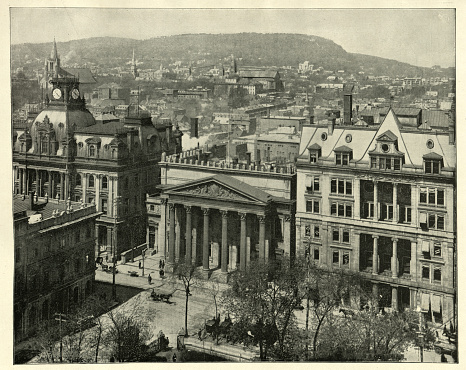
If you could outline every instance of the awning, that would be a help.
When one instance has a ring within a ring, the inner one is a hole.
[[[420,213],[420,223],[427,223],[427,214],[425,213]]]
[[[432,302],[431,300],[432,306],[432,311],[436,313],[440,313],[441,311],[441,297],[437,295],[433,295],[432,298]]]
[[[430,252],[430,241],[424,240],[422,242],[422,252],[428,252],[426,253]]]
[[[430,295],[425,293],[421,293],[421,310],[424,311],[429,311],[430,299]]]

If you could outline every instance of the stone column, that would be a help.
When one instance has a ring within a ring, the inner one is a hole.
[[[379,218],[379,213],[378,215],[379,210],[378,203],[378,182],[376,181],[373,182],[374,186],[374,220],[378,220]]]
[[[258,215],[259,227],[259,258],[262,262],[266,260],[265,251],[265,215]]]
[[[40,196],[40,190],[39,185],[40,187],[39,174],[39,170],[37,169],[35,169],[35,178],[36,188],[35,195]]]
[[[55,174],[52,170],[50,179],[49,181],[51,182],[50,198],[55,199]]]
[[[176,219],[175,226],[175,260],[177,263],[180,259],[181,249],[181,208],[179,207],[175,207],[175,221]]]
[[[167,204],[167,200],[165,199],[161,199],[161,214],[159,226],[158,237],[158,252],[156,253],[161,253],[161,257],[162,259],[166,259],[167,257],[166,242],[166,231],[167,215],[166,208]]]
[[[398,276],[398,267],[397,248],[397,243],[398,239],[396,238],[392,238],[392,261],[391,268],[392,272],[392,276],[393,278],[397,278]]]
[[[192,261],[192,207],[190,206],[185,206],[186,214],[186,233],[185,231],[186,244],[185,242],[186,247],[185,262],[190,264]]]
[[[223,273],[227,273],[228,247],[228,211],[226,210],[221,210],[222,220],[222,235],[221,256],[221,270]]]
[[[96,209],[97,211],[101,211],[100,196],[100,187],[102,174],[96,174],[95,177],[95,197]]]
[[[398,311],[398,290],[396,286],[392,286],[392,295],[391,306],[393,310]]]
[[[99,237],[99,226],[97,225],[95,225],[95,256],[98,257],[100,252]]]
[[[209,271],[209,213],[210,209],[208,208],[202,208],[203,214],[204,215],[203,222],[204,220],[203,227],[203,258],[202,256],[203,264],[203,270],[205,271]]]
[[[411,281],[416,281],[417,279],[417,241],[415,240],[411,240],[411,250],[410,269]]]
[[[64,200],[65,199],[64,197],[65,195],[64,190],[65,186],[64,181],[64,174],[60,172],[60,200]]]
[[[114,177],[110,176],[108,178],[109,184],[108,199],[108,203],[109,205],[113,204],[114,195],[113,192],[114,187],[113,185],[114,181]],[[113,217],[113,208],[111,207],[109,207],[109,209],[108,213],[109,217]],[[84,176],[83,185],[85,180],[86,182],[87,180],[87,175]]]
[[[398,185],[397,183],[393,183],[393,223],[398,223],[398,213],[397,196],[397,191]]]
[[[50,170],[47,171],[48,181],[48,185],[47,194],[49,198],[53,199],[52,191],[51,172]]]
[[[291,255],[291,215],[285,215],[283,221],[283,232],[284,250],[284,254],[286,257],[290,257]]]
[[[352,260],[352,270],[358,272],[359,272],[360,266],[360,233],[358,232],[353,232],[354,239],[353,243],[352,254],[351,262]]]
[[[245,272],[246,268],[246,218],[247,214],[245,213],[239,213],[241,222],[240,244],[240,270]]]
[[[373,263],[372,270],[372,274],[377,275],[378,273],[378,240],[379,236],[373,236],[373,258],[372,265]]]
[[[361,207],[360,194],[361,194],[360,189],[360,179],[354,177],[353,186],[354,206],[353,210],[353,214],[355,219],[359,219],[360,217],[360,211]]]
[[[169,223],[170,221],[169,230],[169,257],[168,262],[172,264],[174,264],[175,260],[175,204],[171,203],[169,203]]]

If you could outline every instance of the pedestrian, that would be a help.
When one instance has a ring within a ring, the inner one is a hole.
[[[163,271],[160,267],[159,274],[160,278],[164,277],[163,276]]]
[[[162,260],[159,260],[159,269],[162,269]]]
[[[165,265],[165,263],[163,259],[162,261],[162,269],[164,269]]]
[[[141,265],[141,261],[139,261],[139,268],[140,270],[142,266]]]
[[[107,263],[108,263],[108,253],[105,258]]]
[[[176,362],[177,358],[176,353],[174,353],[172,358],[173,362]]]
[[[152,278],[150,274],[148,276],[148,282],[150,286],[152,279]]]

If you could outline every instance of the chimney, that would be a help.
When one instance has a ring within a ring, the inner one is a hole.
[[[344,124],[347,125],[351,125],[352,123],[352,94],[345,94],[344,97]]]
[[[334,130],[336,119],[335,115],[334,114],[330,114],[328,118],[328,134],[331,135],[332,135]]]

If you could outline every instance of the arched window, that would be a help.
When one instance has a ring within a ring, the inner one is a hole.
[[[91,157],[95,157],[96,153],[96,150],[94,145],[90,145],[92,146],[89,146],[89,156]]]
[[[80,186],[82,185],[81,180],[81,176],[80,174],[76,174],[76,186]]]
[[[89,177],[89,182],[88,186],[91,188],[95,187],[94,186],[94,177],[95,176],[91,175]]]
[[[112,149],[111,155],[112,159],[116,158],[116,149]]]
[[[102,189],[108,189],[108,179],[105,175],[102,179]]]

